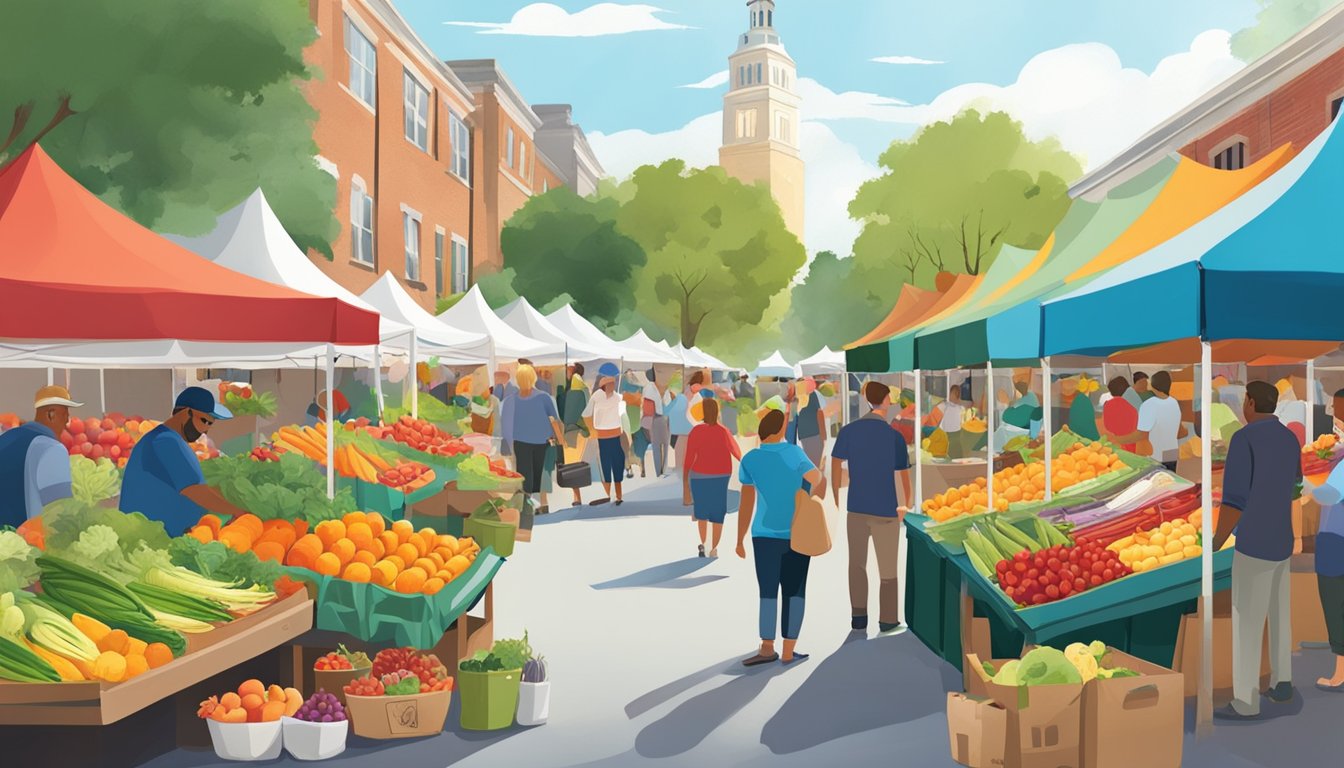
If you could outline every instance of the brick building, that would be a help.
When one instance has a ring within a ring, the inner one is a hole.
[[[478,269],[492,270],[500,268],[499,233],[506,220],[533,195],[562,184],[590,193],[602,172],[577,125],[562,142],[546,132],[545,150],[559,154],[559,165],[539,151],[535,136],[546,125],[492,60],[446,63],[436,57],[388,0],[309,0],[310,13],[320,35],[305,55],[322,76],[307,85],[309,101],[320,114],[314,129],[319,165],[333,175],[337,184],[336,216],[342,226],[330,260],[315,254],[312,258],[329,276],[360,294],[384,272],[392,272],[423,306],[432,309],[439,297],[467,290]],[[567,121],[568,105],[543,109],[562,109]],[[570,161],[583,154],[585,164]]]
[[[1095,200],[1174,151],[1215,168],[1240,169],[1289,141],[1300,150],[1329,125],[1344,105],[1344,5],[1330,10],[1297,35],[1250,65],[1139,139],[1126,150],[1080,179],[1071,189],[1072,196]]]

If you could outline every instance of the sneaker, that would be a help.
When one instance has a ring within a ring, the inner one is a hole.
[[[868,618],[865,614],[864,616],[853,616],[851,620],[851,629],[855,631],[865,631],[868,626]]]
[[[1280,683],[1265,691],[1264,694],[1267,698],[1276,703],[1287,703],[1292,701],[1295,695],[1295,690],[1290,682],[1284,682]]]
[[[709,552],[708,556],[711,558],[717,558],[718,556],[717,552],[717,548],[712,548]]]
[[[1231,703],[1214,711],[1213,716],[1215,719],[1232,721],[1247,721],[1260,719],[1260,714],[1245,715],[1237,711]]]
[[[705,548],[703,544],[698,545],[698,557],[702,558],[706,557],[706,553]]]
[[[902,623],[891,624],[879,622],[879,634],[884,636],[895,635],[906,631],[907,627]]]

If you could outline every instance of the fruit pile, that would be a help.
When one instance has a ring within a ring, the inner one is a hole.
[[[362,669],[369,669],[373,665],[365,652],[352,652],[342,643],[336,651],[329,652],[317,660],[314,667],[315,671],[324,671]]]
[[[1202,519],[1197,511],[1190,520],[1178,519],[1161,523],[1158,527],[1144,531],[1140,531],[1111,543],[1107,549],[1118,554],[1121,561],[1136,573],[1142,572],[1186,559],[1200,557],[1202,553],[1199,537],[1198,526]]]
[[[238,553],[251,551],[261,560],[281,561],[288,550],[297,540],[308,532],[308,523],[301,518],[291,521],[280,519],[264,521],[250,513],[234,517],[228,524],[223,524],[221,518],[212,514],[204,515],[187,534],[204,543],[220,540]]]
[[[1081,527],[1075,533],[1107,546],[1136,532],[1158,528],[1163,523],[1187,517],[1197,528],[1201,519],[1199,511],[1202,503],[1201,486],[1197,484],[1165,497],[1138,510]]]
[[[1098,541],[1079,538],[1073,546],[1056,545],[1034,553],[1023,549],[1010,559],[1001,560],[994,566],[1000,587],[1009,598],[1023,608],[1057,601],[1105,584],[1132,573],[1131,568],[1120,560],[1118,554],[1104,548]]]
[[[406,695],[418,693],[427,693],[453,689],[454,681],[445,665],[433,654],[426,654],[411,648],[394,648],[381,651],[374,657],[371,673],[353,681],[344,688],[345,694],[360,696]]]
[[[1127,467],[1111,447],[1101,442],[1086,443],[1076,442],[1053,460],[1051,484],[1055,494],[1074,485],[1123,470]],[[1043,501],[1045,497],[1046,485],[1044,463],[1037,461],[1003,468],[994,475],[995,511],[1006,511],[1011,503]],[[941,493],[924,502],[923,511],[938,523],[966,514],[976,514],[988,511],[987,480],[978,477],[974,482]]]
[[[419,463],[404,460],[398,462],[396,466],[389,468],[376,476],[376,481],[390,488],[401,489],[409,493],[424,487],[435,479],[435,472],[429,467]]]
[[[343,477],[354,477],[369,483],[379,483],[410,492],[420,489],[436,479],[433,470],[424,464],[406,460],[398,460],[393,464],[375,451],[363,449],[352,442],[335,447],[334,466],[337,473]],[[316,427],[284,426],[272,436],[274,449],[268,454],[258,454],[255,449],[252,457],[260,460],[278,460],[277,452],[294,452],[302,454],[324,466],[326,462],[327,436],[325,424],[319,423]]]
[[[230,692],[217,697],[213,696],[200,703],[197,715],[202,719],[209,719],[225,723],[253,723],[278,721],[284,716],[294,716],[305,703],[301,694],[296,688],[283,688],[274,684],[268,688],[258,679],[249,679],[242,683],[236,692]]]
[[[389,428],[368,428],[373,436],[383,439],[389,438],[422,452],[439,456],[453,456],[472,453],[472,449],[466,443],[442,430],[432,423],[421,419],[414,419],[404,414]]]
[[[118,413],[110,413],[101,419],[96,418],[82,419],[73,416],[59,438],[70,455],[81,455],[95,460],[105,457],[116,462],[119,467],[124,467],[135,444],[146,434],[161,423],[160,422],[133,417],[128,418]],[[191,445],[198,458],[204,460],[217,457],[220,453],[203,439]]]
[[[285,451],[276,447],[272,444],[256,446],[250,453],[250,458],[254,461],[265,461],[278,462],[281,454]]]
[[[1336,462],[1335,452],[1338,445],[1338,438],[1333,433],[1322,436],[1302,449],[1302,471],[1304,476],[1309,476],[1325,474],[1332,470]]]
[[[338,698],[333,694],[327,693],[324,689],[320,689],[299,707],[299,709],[291,716],[299,720],[315,723],[328,723],[345,721],[347,717],[345,709]]]

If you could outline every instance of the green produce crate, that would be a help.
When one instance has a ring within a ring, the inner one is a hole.
[[[407,494],[397,489],[377,483],[371,483],[356,479],[355,484],[355,494],[356,502],[363,511],[377,512],[389,520],[401,519],[404,513]]]
[[[516,537],[517,528],[509,523],[471,518],[467,518],[463,524],[463,534],[472,538],[484,549],[489,547],[502,557],[508,557],[512,555]]]
[[[461,713],[461,726],[467,730],[487,731],[504,729],[512,726],[519,699],[521,676],[521,669],[486,672],[474,672],[462,671],[459,666],[457,682],[459,690]]]

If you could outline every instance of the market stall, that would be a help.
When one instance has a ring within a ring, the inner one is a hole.
[[[533,307],[526,298],[520,297],[497,310],[498,316],[512,328],[527,337],[532,338],[550,345],[564,345],[566,362],[585,362],[610,357],[610,343],[596,344],[589,340],[563,330]]]
[[[436,320],[450,327],[490,338],[493,345],[494,362],[513,361],[519,358],[530,359],[538,363],[562,363],[565,358],[565,346],[563,342],[539,340],[524,335],[499,318],[486,302],[478,286],[474,286],[451,307],[438,315]]]
[[[758,378],[764,376],[780,379],[795,379],[799,377],[799,372],[796,366],[787,362],[780,351],[776,351],[758,363],[752,373],[753,377]]]

